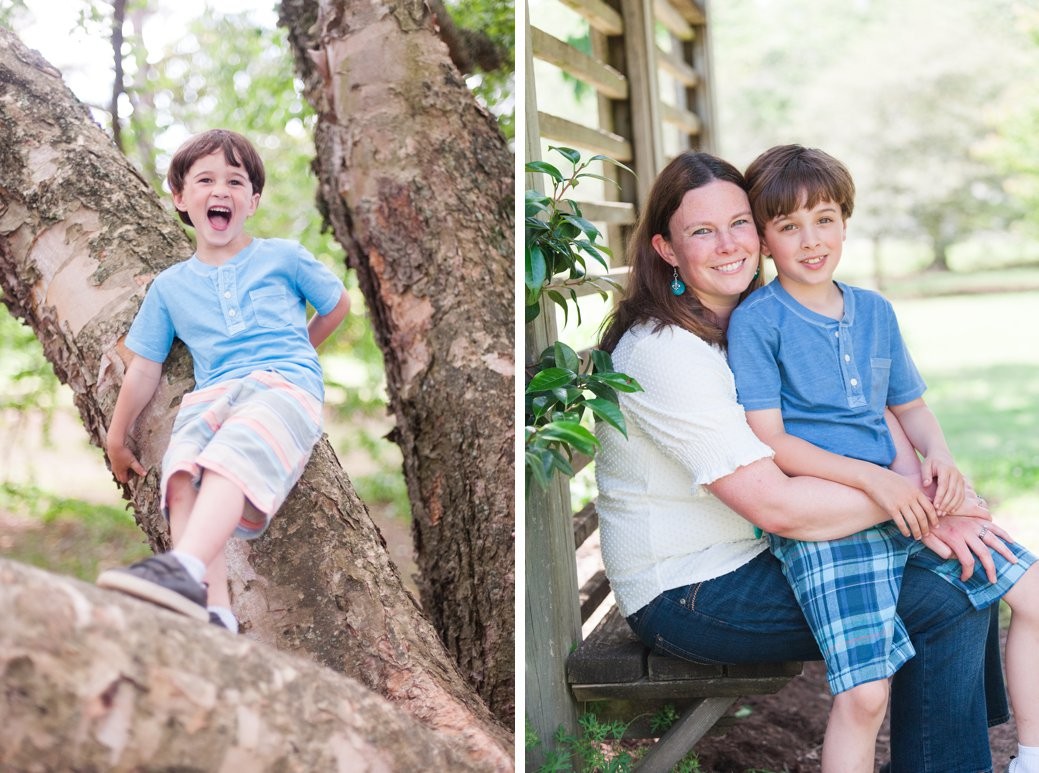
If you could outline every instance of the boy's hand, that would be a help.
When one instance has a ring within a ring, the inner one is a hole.
[[[899,474],[882,467],[875,467],[876,473],[864,491],[888,514],[904,536],[911,536],[915,539],[920,539],[929,533],[932,527],[937,525],[938,517],[934,507],[930,500],[918,486]]]
[[[124,484],[128,482],[130,470],[140,476],[146,475],[146,471],[139,461],[125,444],[109,443],[107,449],[112,471],[117,481]]]
[[[955,465],[952,459],[946,456],[941,455],[925,458],[921,468],[923,486],[927,487],[932,481],[936,479],[936,490],[933,500],[934,507],[938,514],[943,516],[955,512],[963,504],[966,494],[966,479]]]

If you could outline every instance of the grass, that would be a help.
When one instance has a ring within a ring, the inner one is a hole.
[[[1029,516],[1039,505],[1039,398],[1039,291],[895,301],[901,327],[914,358],[929,387],[925,398],[938,417],[959,466],[991,504],[996,521],[1012,524],[1012,533],[1027,544],[1039,546],[1039,528]]]
[[[151,554],[147,541],[129,513],[124,509],[61,497],[32,486],[4,483],[0,488],[0,515],[3,528],[0,532],[0,554],[18,561],[92,582],[102,568],[129,564]]]

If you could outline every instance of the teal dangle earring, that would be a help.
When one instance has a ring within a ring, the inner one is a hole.
[[[686,284],[678,277],[677,266],[673,266],[673,278],[670,287],[672,294],[676,296],[681,296],[686,291]]]

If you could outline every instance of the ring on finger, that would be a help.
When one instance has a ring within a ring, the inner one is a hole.
[[[986,526],[982,526],[978,533],[978,538],[983,540],[989,531]]]

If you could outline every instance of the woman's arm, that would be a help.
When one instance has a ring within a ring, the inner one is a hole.
[[[707,485],[712,494],[752,523],[765,531],[785,537],[810,541],[818,541],[844,537],[889,520],[889,516],[876,503],[860,490],[822,479],[807,476],[789,477],[770,459],[762,459],[738,468],[733,472]],[[909,537],[909,532],[900,525],[904,535]]]
[[[913,536],[918,539],[927,534],[931,527],[937,523],[937,515],[929,498],[921,491],[919,483],[879,465],[833,453],[786,432],[780,409],[746,411],[747,420],[751,428],[760,439],[774,449],[776,463],[782,471],[791,476],[811,476],[844,484],[861,490],[877,503],[901,529],[904,522]]]

